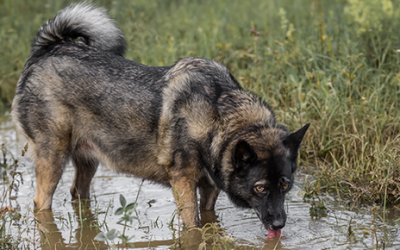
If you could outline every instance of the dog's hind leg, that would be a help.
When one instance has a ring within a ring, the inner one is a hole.
[[[56,146],[44,140],[47,145],[29,145],[35,147],[35,160],[36,182],[36,193],[34,199],[35,206],[40,209],[51,209],[53,195],[57,186],[69,157],[68,146],[67,144],[57,143]]]
[[[73,199],[79,199],[77,198],[86,199],[90,199],[90,187],[91,181],[96,172],[99,162],[91,153],[90,150],[91,150],[90,146],[85,143],[80,143],[76,148],[72,154],[72,159],[75,169],[75,174],[73,182],[70,191]]]

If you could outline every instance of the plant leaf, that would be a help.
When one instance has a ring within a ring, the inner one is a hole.
[[[137,205],[137,204],[138,203],[134,202],[129,204],[125,207],[125,212],[131,213],[136,209]]]
[[[111,241],[113,240],[118,236],[119,232],[115,229],[111,229],[108,233],[107,231],[107,236],[106,234],[107,239]]]
[[[119,198],[120,202],[120,203],[122,207],[125,207],[126,203],[126,199],[125,198],[121,193]]]
[[[99,241],[107,241],[107,239],[106,235],[102,232],[101,232],[95,236],[94,240]]]
[[[115,215],[121,215],[123,213],[124,209],[125,208],[121,207],[119,208],[115,211]]]

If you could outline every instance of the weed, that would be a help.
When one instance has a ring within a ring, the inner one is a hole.
[[[12,201],[16,199],[12,192],[17,192],[20,185],[23,184],[23,173],[18,170],[20,163],[18,159],[16,159],[3,143],[1,147],[2,156],[0,168],[9,169],[2,174],[9,174],[11,178],[8,180],[8,184],[1,197],[0,214],[0,249],[24,249],[32,247],[34,250],[36,247],[37,238],[36,229],[40,225],[30,209],[26,215],[21,215],[18,203],[15,207]],[[19,226],[19,234],[13,234],[10,226],[14,224]],[[26,144],[21,153],[22,156],[24,156],[28,148]],[[23,236],[25,233],[29,236],[26,238]],[[33,234],[29,234],[31,230],[33,230]],[[7,201],[9,205],[5,205]]]
[[[119,199],[121,207],[120,207],[115,211],[115,215],[123,215],[118,222],[118,224],[122,225],[123,229],[122,233],[121,233],[115,229],[110,229],[107,233],[101,232],[94,238],[94,240],[107,242],[108,247],[109,246],[115,249],[115,246],[113,242],[116,238],[120,238],[122,240],[122,244],[118,244],[118,250],[120,245],[123,247],[127,244],[134,248],[134,244],[128,242],[135,236],[128,237],[125,233],[127,227],[131,227],[134,219],[137,219],[137,217],[132,215],[135,210],[137,206],[137,202],[126,204],[126,200],[124,196],[120,193]]]
[[[311,204],[310,211],[310,216],[313,218],[318,218],[327,216],[327,208],[324,203],[324,202],[321,201],[317,202],[313,201]]]
[[[183,210],[184,206],[183,202],[180,202],[180,196],[176,187],[173,191],[174,197],[176,201],[177,207],[177,208],[172,215],[169,224],[168,222],[168,227],[172,232],[172,237],[174,242],[173,246],[170,247],[173,249],[181,249],[182,247],[183,241],[181,235],[182,228],[182,224],[180,218],[181,211]],[[175,229],[174,223],[176,216],[177,218],[177,223],[178,227],[176,228]]]
[[[207,246],[211,247],[211,249],[233,249],[234,245],[234,239],[226,234],[223,229],[222,230],[218,224],[219,223],[207,223],[201,228],[192,228],[188,230],[195,230],[200,232],[201,234],[201,241],[198,247],[199,250],[203,250],[208,249]]]

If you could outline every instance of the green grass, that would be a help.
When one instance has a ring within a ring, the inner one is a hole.
[[[300,164],[312,167],[315,180],[308,187],[315,193],[331,191],[337,194],[337,199],[350,198],[354,201],[383,204],[400,202],[400,53],[395,52],[400,48],[399,26],[400,22],[399,1],[379,0],[298,1],[286,0],[254,1],[188,1],[183,0],[167,1],[128,0],[120,1],[102,0],[94,2],[107,8],[125,34],[128,44],[127,58],[146,64],[158,66],[169,65],[179,58],[192,56],[213,59],[225,64],[244,87],[266,99],[276,111],[277,119],[294,130],[308,122],[312,125],[307,134],[302,146]],[[69,1],[43,1],[1,0],[0,5],[0,105],[3,110],[9,109],[17,80],[30,50],[30,43],[37,29],[60,9],[67,5]]]

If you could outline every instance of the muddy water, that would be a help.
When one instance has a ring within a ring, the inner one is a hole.
[[[119,195],[123,193],[128,203],[138,200],[138,204],[132,226],[126,228],[125,234],[133,238],[129,240],[138,248],[151,249],[166,249],[177,242],[178,221],[174,215],[176,208],[171,190],[162,187],[137,178],[117,174],[101,165],[92,182],[90,206],[71,201],[69,191],[73,176],[73,167],[68,165],[58,186],[53,201],[53,213],[42,213],[34,217],[32,213],[35,190],[34,166],[29,159],[21,159],[17,172],[21,172],[23,182],[15,182],[15,190],[7,193],[5,201],[1,197],[0,204],[17,208],[22,217],[12,223],[6,223],[6,232],[16,237],[21,236],[21,245],[39,249],[109,249],[106,244],[93,240],[100,231],[106,232],[112,229],[122,232],[124,227],[118,223],[121,216],[113,215],[119,206]],[[400,208],[391,208],[385,215],[385,224],[383,220],[383,214],[380,208],[375,213],[371,207],[360,207],[351,209],[344,203],[336,202],[333,197],[327,195],[321,197],[327,209],[317,209],[322,203],[318,201],[303,201],[305,174],[300,170],[294,187],[286,199],[288,219],[280,240],[265,240],[266,233],[255,213],[250,210],[243,210],[234,207],[225,195],[221,194],[217,201],[215,214],[203,214],[207,221],[217,220],[227,235],[234,238],[237,249],[384,249],[400,249]],[[12,154],[17,156],[21,150],[13,125],[8,117],[0,119],[0,144],[4,143]],[[12,169],[1,168],[0,190],[3,197],[10,183]],[[191,244],[195,250],[201,242],[199,236],[186,236],[181,239]]]

